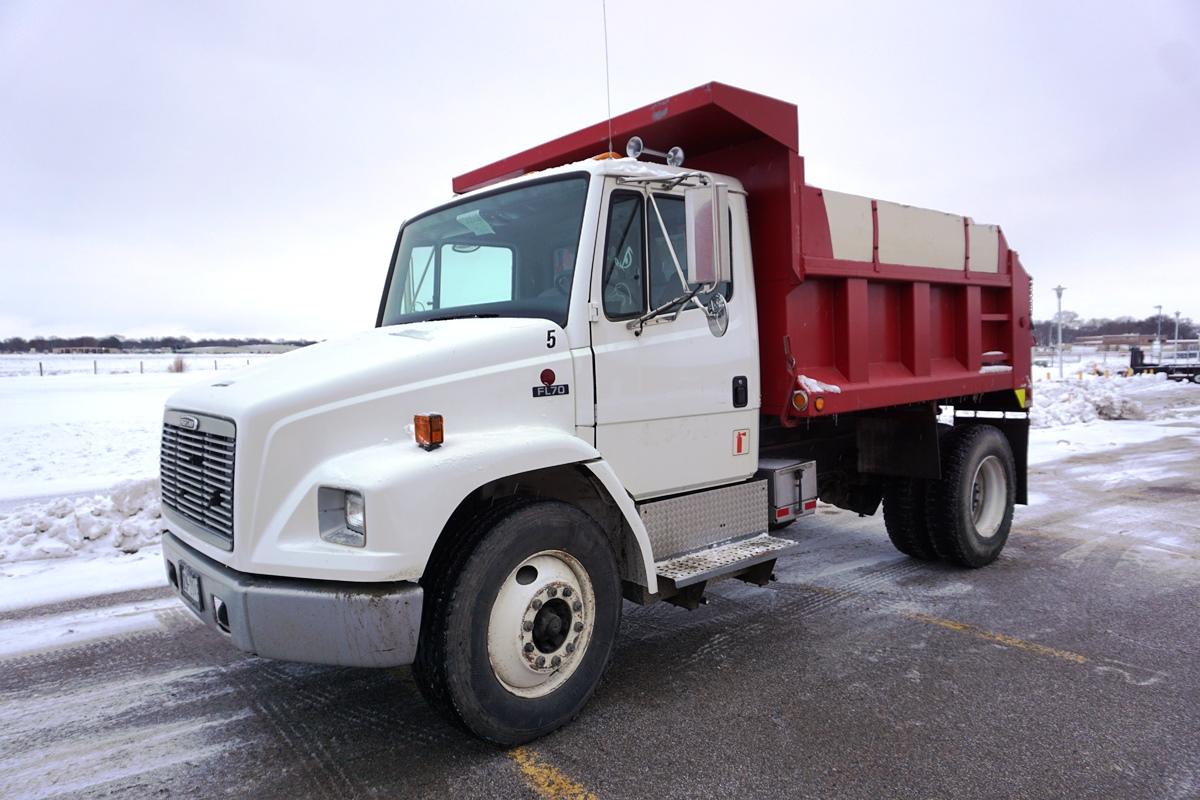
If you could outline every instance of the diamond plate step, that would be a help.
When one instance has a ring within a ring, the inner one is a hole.
[[[738,571],[773,559],[798,546],[796,542],[764,534],[667,559],[656,563],[656,571],[659,578],[671,580],[676,587],[680,588]]]

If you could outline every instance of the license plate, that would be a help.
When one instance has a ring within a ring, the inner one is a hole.
[[[181,560],[179,566],[180,589],[183,597],[199,609],[203,608],[200,580],[200,575]]]

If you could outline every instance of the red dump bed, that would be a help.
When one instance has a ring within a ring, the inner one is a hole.
[[[639,135],[650,149],[684,148],[687,167],[738,177],[747,189],[758,304],[763,413],[790,416],[816,416],[1028,387],[1031,363],[1030,280],[997,226],[979,225],[966,218],[823,190],[804,184],[804,160],[798,153],[797,106],[719,83],[711,83],[613,118],[611,125],[614,149],[622,150],[628,137]],[[590,157],[608,150],[608,124],[603,122],[454,178],[453,191],[463,192],[504,179]],[[825,401],[821,411],[811,401],[804,412],[795,412],[788,404],[794,388],[815,388]]]

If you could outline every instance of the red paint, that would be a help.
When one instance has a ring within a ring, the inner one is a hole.
[[[639,135],[650,148],[664,150],[678,144],[687,154],[686,166],[730,175],[740,179],[747,190],[757,295],[763,413],[784,416],[799,374],[841,387],[841,394],[824,393],[824,415],[1018,388],[1030,383],[1030,280],[1000,231],[994,272],[983,272],[969,257],[970,234],[964,223],[964,258],[962,269],[935,269],[878,261],[878,209],[872,200],[874,249],[870,261],[858,262],[834,259],[823,190],[804,184],[804,161],[798,152],[797,106],[719,83],[711,83],[612,118],[613,146],[621,151],[629,136]],[[514,176],[594,156],[607,150],[608,124],[602,122],[454,178],[453,191],[463,192]],[[985,351],[1004,352],[1013,371],[980,373]],[[788,337],[795,370],[789,371],[783,343]],[[790,411],[791,416],[814,416],[817,412],[812,404],[805,412]]]
[[[553,370],[548,368],[543,370],[540,375],[541,383],[547,386],[554,384],[556,376]]]

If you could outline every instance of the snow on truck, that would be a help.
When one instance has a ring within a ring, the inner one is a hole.
[[[592,693],[612,653],[624,601],[697,607],[713,580],[732,577],[766,586],[776,560],[795,545],[777,530],[825,502],[866,515],[881,509],[893,545],[911,557],[979,567],[994,561],[1008,538],[1014,503],[1025,503],[1031,333],[1029,279],[999,228],[958,216],[807,186],[794,105],[714,82],[532,148],[454,179],[454,198],[403,223],[395,245],[375,330],[306,348],[169,398],[160,449],[165,561],[170,582],[198,617],[240,649],[274,659],[369,667],[409,665],[424,695],[450,718],[485,740],[510,745],[543,735],[574,718]],[[612,140],[628,141],[627,157],[610,152]]]

